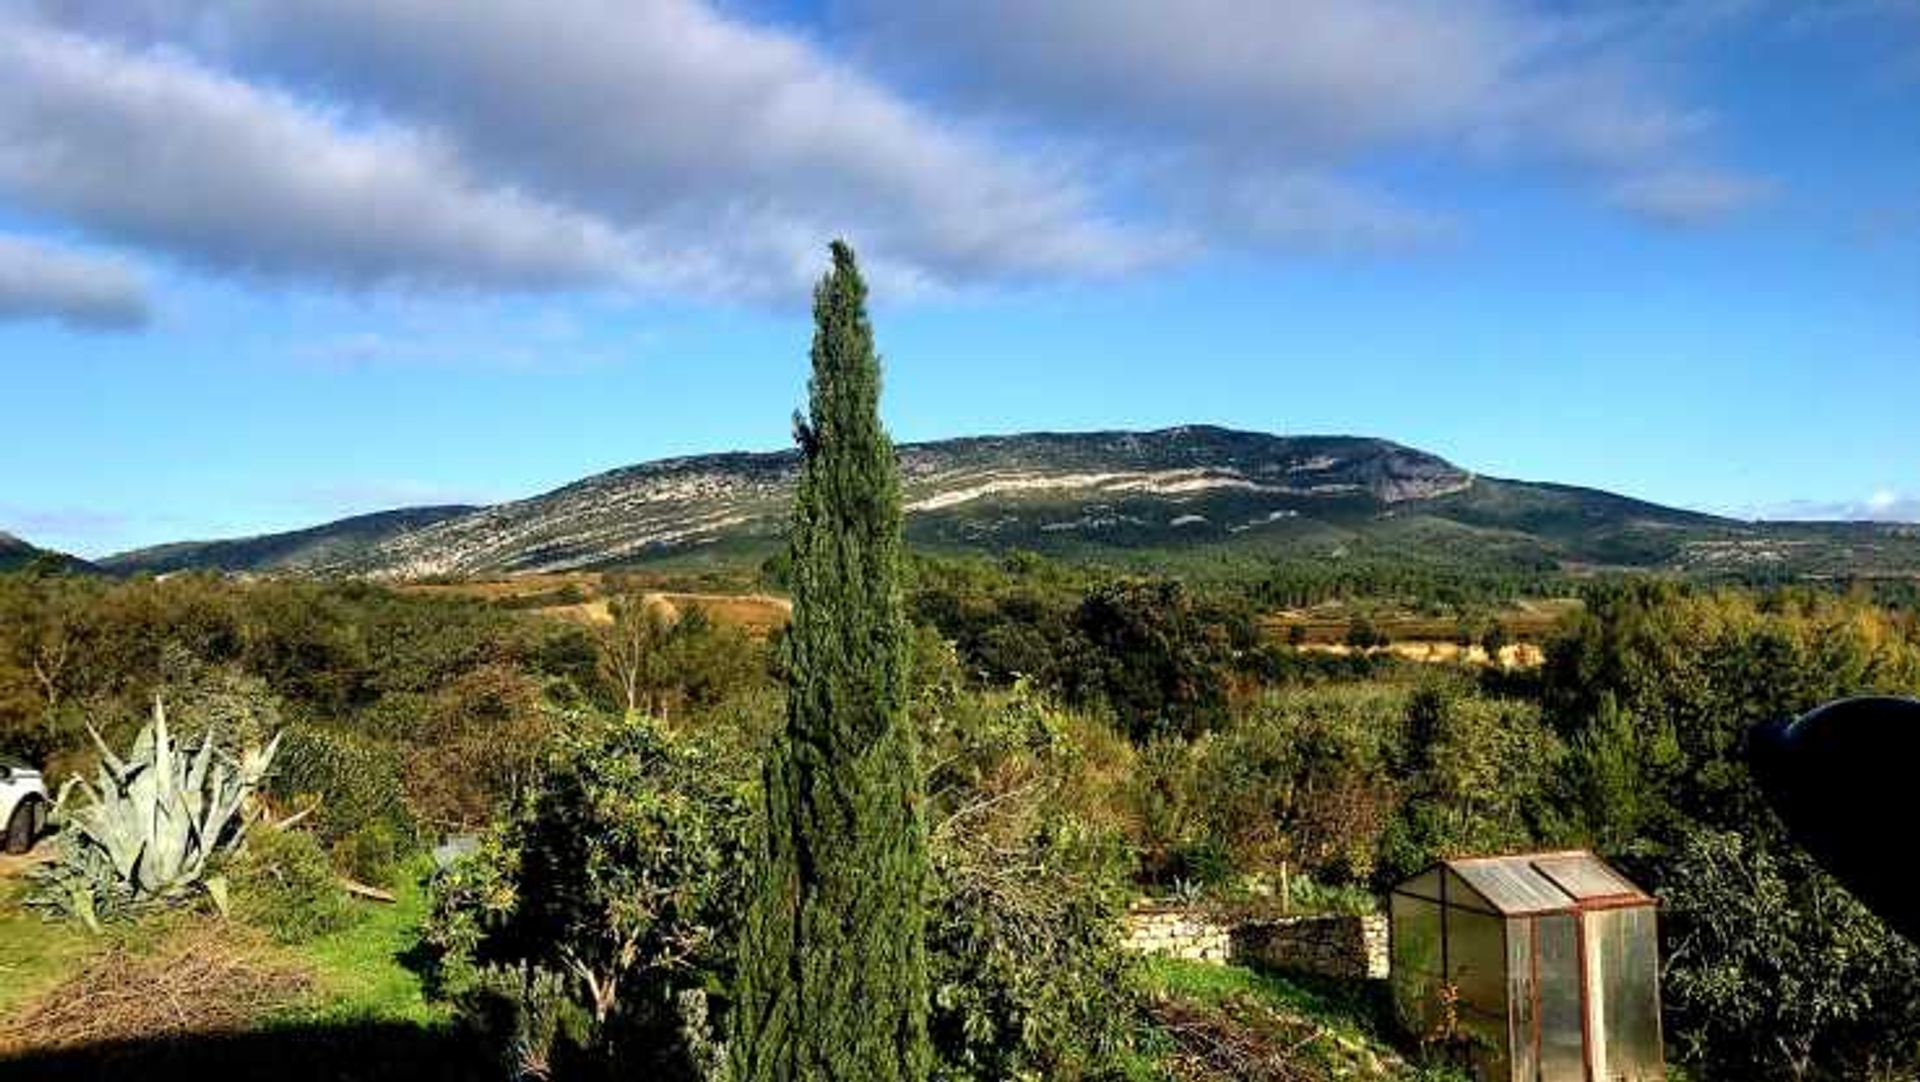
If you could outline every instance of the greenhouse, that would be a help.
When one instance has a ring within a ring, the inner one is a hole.
[[[1399,884],[1391,894],[1391,982],[1396,1009],[1413,1034],[1460,1057],[1484,1082],[1641,1082],[1665,1078],[1659,1012],[1656,901],[1588,851],[1573,851],[1447,860]]]

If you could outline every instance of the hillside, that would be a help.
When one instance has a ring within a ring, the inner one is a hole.
[[[478,510],[472,506],[450,505],[400,509],[356,516],[297,531],[226,540],[178,542],[117,554],[99,562],[107,571],[143,571],[157,573],[204,569],[231,571],[303,571],[331,565],[413,530]]]
[[[910,539],[936,551],[1031,549],[1069,556],[1149,558],[1169,552],[1338,561],[1365,559],[1516,570],[1638,567],[1705,573],[1908,573],[1920,568],[1920,535],[1910,528],[1835,524],[1757,525],[1664,507],[1588,488],[1481,477],[1436,456],[1384,440],[1342,436],[1283,436],[1192,426],[1145,432],[1039,433],[908,444],[900,447]],[[481,508],[421,508],[367,515],[292,533],[229,541],[170,545],[113,556],[104,565],[118,571],[208,568],[409,578],[639,565],[666,560],[737,564],[773,552],[787,512],[798,456],[795,452],[701,454],[609,471],[527,499]]]
[[[21,569],[38,560],[68,570],[87,570],[93,568],[87,562],[68,555],[32,545],[9,533],[0,530],[0,573]]]

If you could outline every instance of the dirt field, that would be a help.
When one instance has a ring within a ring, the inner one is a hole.
[[[605,581],[599,573],[560,573],[512,576],[466,582],[405,584],[398,588],[404,592],[435,596],[471,597],[498,603],[525,602],[527,610],[551,617],[589,624],[603,624],[612,621],[604,591]],[[698,593],[664,588],[645,592],[650,602],[662,605],[675,614],[689,607],[698,607],[717,622],[738,626],[755,635],[764,636],[787,623],[791,615],[791,601],[768,594]],[[552,603],[537,603],[550,596]]]
[[[1485,665],[1490,663],[1486,652],[1480,645],[1473,645],[1463,650],[1457,642],[1434,640],[1396,640],[1382,650],[1410,661],[1439,664],[1466,664]],[[1506,669],[1525,669],[1539,667],[1544,661],[1544,653],[1537,644],[1523,642],[1506,645],[1500,652],[1498,663]],[[1354,649],[1343,643],[1323,643],[1307,642],[1298,648],[1304,652],[1343,656],[1355,653]]]
[[[1367,612],[1370,623],[1390,639],[1389,651],[1410,660],[1437,663],[1490,664],[1485,651],[1478,645],[1460,647],[1456,619],[1389,610]],[[1512,644],[1504,648],[1498,661],[1507,668],[1532,668],[1545,660],[1539,645],[1563,618],[1581,607],[1577,598],[1523,599],[1495,615]],[[1345,642],[1355,610],[1337,601],[1307,609],[1283,610],[1263,618],[1261,627],[1276,639],[1287,640],[1297,626],[1304,637],[1300,649],[1341,656],[1353,652]]]
[[[54,860],[53,846],[44,838],[36,847],[25,854],[15,855],[0,853],[0,881],[23,875],[34,866]]]

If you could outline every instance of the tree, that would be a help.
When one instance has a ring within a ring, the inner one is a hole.
[[[906,714],[912,669],[901,579],[901,507],[897,459],[878,417],[880,370],[865,309],[866,290],[850,247],[834,242],[832,269],[816,289],[809,417],[794,424],[803,459],[790,532],[793,617],[785,642],[789,687],[787,724],[767,759],[758,877],[742,936],[734,1008],[733,1073],[738,1082],[924,1079],[930,1067],[927,1021],[929,986],[923,930],[927,866],[925,817],[915,738]]]
[[[1062,682],[1070,700],[1080,705],[1109,704],[1138,743],[1163,735],[1196,736],[1218,726],[1226,714],[1226,666],[1232,655],[1231,629],[1213,613],[1202,611],[1185,588],[1171,580],[1113,582],[1086,595],[1073,619],[1079,650],[1063,662]]]
[[[664,649],[671,628],[665,604],[634,587],[622,583],[607,600],[612,623],[597,628],[596,636],[601,673],[617,693],[626,713],[658,715],[662,695],[670,678]]]
[[[1702,829],[1685,836],[1663,889],[1663,924],[1668,942],[1661,983],[1669,1005],[1668,1034],[1686,1060],[1711,1066],[1715,1078],[1821,1078],[1912,1077],[1920,1015],[1911,992],[1920,976],[1920,953],[1889,930],[1803,854],[1790,847],[1777,850],[1741,833]]]

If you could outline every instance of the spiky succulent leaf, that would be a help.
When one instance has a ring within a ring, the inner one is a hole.
[[[46,871],[41,903],[94,925],[103,916],[196,897],[203,888],[216,905],[224,905],[225,887],[205,877],[211,858],[238,844],[244,835],[246,802],[266,775],[278,745],[277,736],[266,748],[244,750],[237,765],[222,752],[212,731],[190,755],[170,732],[163,703],[156,700],[152,721],[140,731],[130,757],[119,759],[94,732],[102,756],[97,785],[76,777],[62,786],[56,808],[67,831],[60,862]]]

